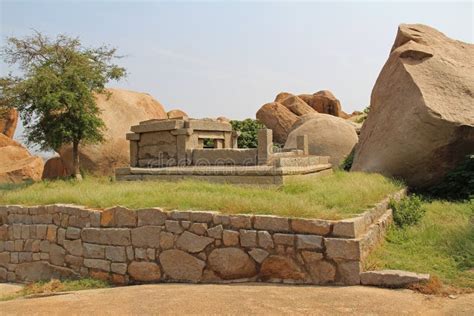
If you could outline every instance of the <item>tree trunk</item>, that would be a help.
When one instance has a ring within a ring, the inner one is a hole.
[[[73,157],[73,177],[77,179],[76,180],[80,181],[82,180],[82,176],[80,172],[79,161],[79,143],[78,141],[74,141],[73,144],[73,149],[72,153]]]

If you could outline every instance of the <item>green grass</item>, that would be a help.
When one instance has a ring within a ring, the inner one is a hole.
[[[48,294],[60,292],[77,291],[91,289],[106,288],[111,286],[108,283],[103,281],[90,278],[82,278],[84,279],[72,280],[62,280],[40,281],[29,284],[24,287],[18,292],[0,297],[0,301],[5,301],[27,296]]]
[[[456,203],[439,201],[423,202],[426,213],[418,225],[409,227],[403,229],[392,227],[386,238],[386,242],[369,256],[367,263],[367,269],[399,269],[413,271],[421,273],[429,273],[438,278],[445,284],[459,288],[474,289],[474,201]]]
[[[389,194],[402,188],[401,184],[376,174],[352,173],[339,171],[331,175],[315,179],[295,181],[280,187],[263,187],[221,184],[193,181],[171,182],[115,182],[105,178],[88,177],[82,182],[60,180],[56,181],[35,183],[28,186],[0,188],[0,204],[12,204],[35,205],[59,203],[72,203],[97,208],[105,208],[120,205],[131,208],[162,207],[166,209],[193,210],[213,210],[229,214],[270,214],[286,216],[313,218],[338,219],[355,215],[360,213]]]

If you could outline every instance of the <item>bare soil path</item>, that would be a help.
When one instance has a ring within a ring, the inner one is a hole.
[[[408,315],[474,315],[474,294],[462,295],[454,299],[450,298],[422,295],[408,290],[392,290],[358,286],[348,287],[327,287],[248,284],[242,285],[199,285],[177,284],[157,284],[81,291],[47,297],[24,299],[0,302],[0,315],[74,315],[78,314],[91,315],[120,315],[143,314],[178,315],[202,314],[209,315],[232,315],[253,314],[264,315],[333,314]]]

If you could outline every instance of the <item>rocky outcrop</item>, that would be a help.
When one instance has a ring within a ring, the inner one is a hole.
[[[388,59],[380,73],[372,92],[371,98],[370,113],[361,130],[360,141],[355,152],[352,170],[357,171],[375,172],[404,179],[408,185],[421,188],[436,184],[468,154],[474,154],[474,45],[450,39],[440,32],[425,25],[409,25],[401,24]]]
[[[96,96],[96,101],[98,106],[102,112],[101,116],[106,125],[105,140],[103,143],[95,145],[84,145],[80,146],[80,165],[83,170],[98,175],[112,175],[115,168],[129,165],[129,142],[125,139],[125,135],[129,132],[131,126],[143,121],[151,119],[166,119],[167,115],[162,105],[148,94],[116,89],[108,89],[109,96],[104,94]],[[72,173],[72,146],[65,146],[58,151],[69,173]]]
[[[42,179],[55,179],[64,177],[68,176],[67,170],[61,158],[62,157],[53,157],[49,159],[48,159],[45,164],[42,176]]]
[[[285,148],[296,148],[296,137],[302,135],[308,135],[309,152],[311,155],[326,156],[331,156],[329,161],[334,167],[338,167],[343,160],[352,151],[358,140],[356,131],[352,125],[340,118],[331,115],[323,114],[309,114],[301,117],[294,125],[285,144]]]
[[[13,138],[13,136],[15,132],[18,120],[18,113],[15,109],[11,109],[7,111],[0,110],[0,132],[10,138]]]
[[[189,116],[183,111],[178,109],[174,109],[167,112],[167,116],[169,119],[180,118],[186,118]]]
[[[263,105],[257,113],[257,119],[261,122],[268,128],[273,130],[274,141],[281,144],[285,142],[290,129],[295,128],[291,125],[296,122],[298,118],[308,114],[317,114],[315,113],[327,114],[346,119],[352,117],[343,111],[342,111],[340,102],[329,90],[323,90],[312,94],[301,94],[297,96],[287,92],[282,92],[277,95],[274,102]]]
[[[274,141],[281,144],[285,142],[288,134],[292,126],[297,120],[298,116],[292,112],[286,107],[280,103],[276,102],[271,102],[273,103],[268,103],[262,106],[256,114],[256,118],[261,122],[268,128],[273,130]]]
[[[29,180],[37,181],[41,179],[44,164],[42,158],[36,156],[32,156],[22,145],[6,136],[0,133],[0,183],[18,183]]]

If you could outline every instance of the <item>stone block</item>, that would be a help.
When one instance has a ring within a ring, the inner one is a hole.
[[[255,276],[257,272],[255,262],[245,252],[238,248],[217,248],[211,252],[208,259],[209,267],[222,278],[227,280],[230,279],[236,279],[247,278]]]
[[[126,274],[127,270],[127,264],[125,263],[111,263],[111,272],[116,273],[122,275]]]
[[[193,253],[197,253],[203,250],[210,244],[215,240],[208,237],[199,236],[195,234],[185,231],[177,240],[176,244],[179,249],[189,252]]]
[[[397,288],[406,287],[411,284],[417,283],[428,282],[430,278],[430,274],[418,274],[413,272],[398,270],[382,270],[378,271],[368,271],[360,273],[360,279],[362,285],[367,285],[392,288]]]
[[[280,279],[283,280],[289,279],[294,280],[304,280],[306,276],[304,272],[300,268],[297,264],[292,258],[284,256],[271,255],[264,260],[261,266],[260,273],[261,278],[264,280]]]
[[[5,244],[4,249],[5,247],[5,251],[14,251],[14,241],[6,241]]]
[[[10,262],[10,253],[8,252],[3,252],[1,253],[0,254],[0,266],[6,268]]]
[[[78,276],[75,272],[70,269],[63,267],[54,266],[46,262],[42,261],[37,261],[35,262],[29,262],[20,264],[15,268],[15,273],[11,273],[12,279],[8,280],[10,282],[16,281],[17,282],[33,282],[43,280],[58,279],[73,278],[77,278]]]
[[[130,261],[134,260],[134,251],[132,246],[127,246],[126,249],[127,259]]]
[[[100,221],[101,227],[136,227],[137,223],[137,216],[136,212],[127,208],[121,207],[116,207],[107,209],[102,212]]]
[[[17,252],[14,252],[10,253],[10,261],[12,264],[16,264],[19,263],[19,253]]]
[[[40,251],[42,252],[46,252],[48,253],[50,249],[50,242],[46,240],[44,240],[40,242]]]
[[[63,245],[65,239],[66,231],[64,228],[58,228],[57,233],[57,243],[61,245]]]
[[[297,219],[291,219],[291,228],[295,233],[310,234],[320,235],[324,236],[329,234],[331,231],[331,223],[328,221],[319,220]]]
[[[143,226],[141,227],[135,228],[131,230],[132,245],[135,247],[150,248],[159,248],[160,244],[160,239],[161,227],[157,226]]]
[[[88,268],[96,269],[104,271],[110,271],[110,262],[106,260],[98,259],[86,259],[88,258],[84,259],[84,266],[86,266]]]
[[[29,239],[30,237],[30,226],[28,225],[21,225],[21,239]]]
[[[128,273],[132,279],[136,281],[143,282],[148,282],[157,281],[161,279],[161,274],[160,267],[156,263],[152,262],[141,262],[133,261],[128,267]]]
[[[51,242],[56,242],[57,232],[57,226],[53,225],[49,225],[47,226],[46,239]]]
[[[296,245],[297,249],[322,250],[323,248],[323,239],[321,236],[315,235],[297,235],[296,238]]]
[[[236,215],[228,217],[230,218],[230,226],[236,229],[252,229],[252,220],[253,216],[249,215]]]
[[[211,228],[207,229],[207,233],[209,237],[216,239],[222,239],[223,227],[222,225],[218,225]]]
[[[84,228],[81,233],[81,237],[84,242],[101,244],[108,245],[126,246],[131,244],[130,230],[125,228]]]
[[[159,259],[164,271],[172,280],[183,281],[187,281],[196,282],[200,280],[202,276],[202,272],[205,266],[205,262],[185,252],[180,250],[173,249],[171,250],[166,250],[160,254]]]
[[[46,225],[37,225],[36,228],[36,235],[38,239],[46,239],[47,230],[48,226]]]
[[[50,244],[49,255],[51,264],[58,266],[63,266],[65,261],[65,256],[66,252],[65,249],[56,244]]]
[[[172,233],[179,234],[183,232],[184,231],[180,224],[179,225],[179,221],[173,220],[166,220],[165,223],[165,227],[167,231]]]
[[[198,235],[205,235],[206,232],[208,227],[206,223],[192,223],[189,229],[190,231],[190,232],[194,233]]]
[[[23,250],[23,246],[24,242],[23,240],[15,240],[14,243],[14,250],[18,252]]]
[[[326,254],[328,258],[336,259],[353,260],[360,260],[361,256],[360,241],[356,239],[350,239],[328,238],[324,238],[324,242],[326,249]]]
[[[190,212],[190,220],[194,222],[211,223],[212,223],[213,219],[213,216],[217,213],[215,212],[204,212],[192,211],[194,212]]]
[[[177,220],[190,220],[190,218],[191,212],[177,211],[173,211],[168,214],[168,215],[170,219]]]
[[[288,218],[269,216],[257,215],[259,216],[255,216],[254,225],[255,229],[271,231],[276,232],[286,232],[290,231],[289,220]]]
[[[257,231],[253,230],[247,230],[241,229],[240,232],[240,245],[243,247],[257,247]]]
[[[18,259],[19,263],[30,262],[32,262],[32,253],[30,252],[20,252],[18,255]]]
[[[227,215],[218,214],[214,214],[213,219],[213,223],[216,225],[222,225],[226,226],[230,225],[230,217]]]
[[[146,250],[145,248],[135,248],[135,259],[147,260],[145,259],[147,259],[147,255]]]
[[[259,247],[266,249],[270,249],[274,248],[274,243],[272,237],[270,233],[266,231],[258,231],[258,243]]]
[[[276,244],[281,245],[294,246],[295,235],[291,234],[288,234],[276,233],[273,235],[273,239]]]
[[[160,235],[160,248],[164,250],[173,248],[174,247],[174,243],[175,235],[169,232],[161,232]]]
[[[66,238],[69,239],[78,239],[80,238],[81,230],[80,228],[72,227],[68,227],[66,230]]]
[[[82,267],[84,259],[81,257],[70,255],[66,255],[65,257],[65,261],[68,266]]]
[[[249,254],[256,262],[261,263],[268,257],[269,253],[266,251],[262,249],[256,248],[254,248],[248,252]]]
[[[126,257],[125,247],[121,246],[106,246],[105,249],[105,258],[113,262],[126,262],[127,258]]]
[[[105,246],[101,245],[91,244],[87,243],[83,243],[83,254],[85,258],[97,259],[101,259],[105,258]]]
[[[223,244],[226,246],[234,246],[239,245],[239,233],[235,231],[231,230],[224,230],[223,233]]]
[[[147,225],[154,226],[159,226],[164,225],[167,218],[167,213],[163,212],[161,209],[157,208],[152,208],[148,209],[140,209],[136,211],[137,216],[138,220],[138,226],[143,226]]]
[[[77,240],[64,240],[64,247],[67,251],[69,253],[75,256],[82,256],[83,254],[83,250],[82,241],[79,239],[75,239]]]

